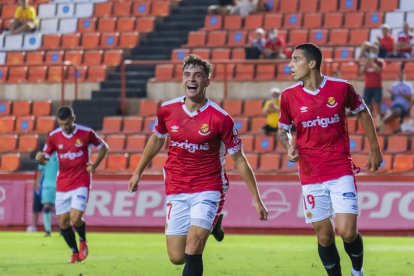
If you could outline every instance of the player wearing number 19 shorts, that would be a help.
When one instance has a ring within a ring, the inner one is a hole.
[[[363,247],[362,238],[357,229],[358,201],[354,173],[357,169],[353,164],[350,155],[346,110],[357,116],[367,136],[371,150],[368,163],[370,168],[376,172],[382,159],[371,115],[361,97],[347,81],[324,76],[320,72],[322,56],[320,48],[312,44],[303,44],[295,48],[289,65],[291,69],[293,78],[299,82],[283,91],[281,97],[281,109],[279,123],[279,139],[287,150],[288,160],[299,163],[299,175],[302,186],[304,214],[307,223],[312,223],[318,240],[318,249],[319,255],[328,275],[341,275],[340,259],[335,243],[335,232],[330,218],[335,214],[337,232],[343,239],[345,250],[352,261],[352,275],[365,275],[362,268],[363,260]],[[296,127],[296,144],[292,144],[290,129],[293,123]]]

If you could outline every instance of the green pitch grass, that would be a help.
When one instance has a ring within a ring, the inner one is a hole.
[[[70,254],[63,239],[57,233],[53,233],[52,238],[45,238],[42,233],[6,232],[0,232],[0,275],[104,275],[119,275],[124,276],[133,275],[146,276],[165,275],[180,276],[182,272],[182,266],[175,266],[170,263],[166,254],[165,237],[160,234],[88,233],[90,255],[85,262],[78,264],[67,264]],[[311,236],[241,235],[226,235],[225,240],[221,243],[216,242],[213,238],[209,239],[204,256],[204,275],[232,275],[261,276],[272,275],[290,276],[296,275],[301,276],[326,275],[318,257],[315,238]],[[365,248],[365,274],[369,276],[407,276],[414,275],[414,237],[370,237],[364,236]],[[350,275],[350,263],[340,240],[336,240],[340,251],[343,275]]]

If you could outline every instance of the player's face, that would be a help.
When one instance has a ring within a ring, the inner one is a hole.
[[[289,64],[294,80],[299,81],[305,79],[310,73],[310,68],[309,63],[303,53],[303,50],[298,49],[293,52],[291,60]]]
[[[210,83],[210,79],[205,74],[201,66],[193,65],[189,65],[184,69],[183,74],[182,84],[185,92],[186,97],[192,100],[196,101],[203,100],[206,94],[206,89]]]
[[[59,119],[58,120],[58,124],[59,126],[62,130],[64,132],[67,134],[71,134],[73,130],[74,126],[74,119],[73,117],[69,117],[69,118],[63,120]]]

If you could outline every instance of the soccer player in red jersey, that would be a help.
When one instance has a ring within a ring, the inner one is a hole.
[[[99,165],[107,153],[108,147],[106,143],[91,129],[87,127],[75,124],[75,116],[73,110],[69,107],[60,107],[57,113],[57,120],[59,127],[50,133],[44,147],[43,152],[38,152],[35,159],[41,164],[45,164],[55,150],[59,161],[59,169],[56,186],[56,203],[55,205],[56,213],[59,217],[59,224],[61,233],[72,252],[70,263],[76,263],[85,259],[88,254],[88,247],[86,239],[86,224],[82,217],[86,208],[91,182],[91,175]],[[90,146],[96,146],[99,150],[98,157],[94,163],[90,162]],[[78,250],[78,248],[73,227],[79,235],[80,245]]]
[[[226,153],[230,154],[241,177],[245,181],[254,201],[255,207],[261,220],[267,220],[267,210],[261,199],[253,172],[243,152],[242,144],[233,121],[229,114],[212,101],[207,98],[206,90],[210,83],[212,67],[208,62],[195,55],[190,55],[184,60],[182,84],[186,96],[173,99],[162,104],[158,111],[153,133],[144,150],[142,157],[129,182],[129,192],[135,192],[144,170],[152,159],[162,148],[168,135],[169,141],[168,157],[164,167],[165,188],[167,196],[166,205],[166,232],[167,249],[170,261],[175,265],[185,264],[182,276],[198,276],[203,274],[202,254],[208,238],[217,220],[224,203],[224,197],[229,185],[224,167]]]
[[[281,97],[281,112],[279,122],[279,138],[286,149],[288,160],[292,162],[299,162],[299,174],[302,187],[305,219],[307,223],[312,223],[318,242],[318,249],[319,255],[328,275],[341,275],[340,258],[335,243],[335,231],[331,221],[332,214],[336,214],[336,228],[344,243],[344,247],[352,262],[352,275],[364,275],[362,267],[363,261],[363,245],[362,238],[357,229],[358,201],[354,173],[357,169],[353,165],[350,155],[346,115],[347,108],[357,116],[363,127],[369,143],[370,149],[367,166],[375,172],[383,161],[371,115],[362,98],[347,81],[324,76],[319,72],[322,61],[322,54],[320,48],[312,44],[303,44],[295,48],[289,65],[294,79],[299,82],[283,91]],[[291,143],[290,129],[293,124],[297,127],[296,144]]]

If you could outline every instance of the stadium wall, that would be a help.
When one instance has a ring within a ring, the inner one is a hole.
[[[139,192],[131,194],[127,190],[128,175],[107,175],[99,174],[94,176],[94,181],[89,200],[88,207],[85,213],[88,226],[98,230],[111,231],[153,231],[162,232],[164,228],[164,205],[165,197],[162,176],[158,175],[146,175],[141,183]],[[310,232],[310,226],[304,224],[300,187],[297,176],[291,175],[272,176],[258,175],[258,181],[263,198],[269,210],[269,221],[259,221],[247,189],[237,176],[231,176],[231,184],[223,211],[225,215],[224,226],[232,232],[245,232],[268,233],[282,232],[295,233]],[[371,176],[357,176],[360,207],[359,227],[363,232],[397,234],[414,234],[414,176],[401,176],[385,175]],[[31,221],[31,211],[34,174],[0,174],[0,227],[4,229],[17,228],[21,229]]]

